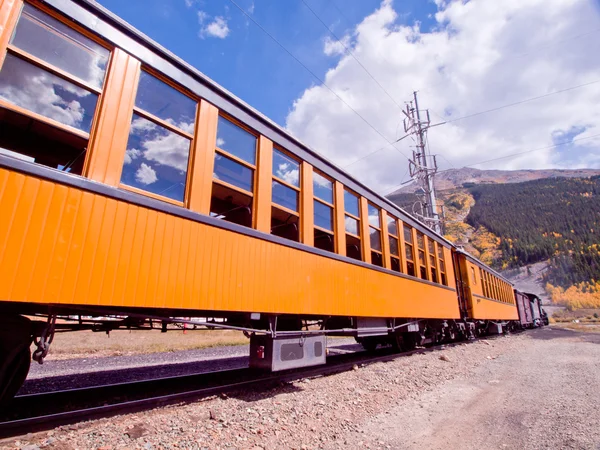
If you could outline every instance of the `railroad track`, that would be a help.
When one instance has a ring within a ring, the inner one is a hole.
[[[326,365],[297,369],[276,373],[268,373],[247,368],[113,384],[51,392],[17,396],[10,405],[10,412],[0,412],[0,439],[28,433],[47,430],[58,426],[125,413],[130,413],[162,406],[191,401],[241,390],[256,389],[264,390],[283,383],[306,378],[329,375],[353,369],[355,365],[366,365],[388,361],[418,353],[439,350],[440,345],[401,353],[394,352],[390,349],[383,349],[375,353],[359,352],[330,356]],[[443,344],[448,347],[461,343]]]

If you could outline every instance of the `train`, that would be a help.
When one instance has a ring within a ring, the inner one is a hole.
[[[84,0],[0,0],[0,403],[9,402],[25,380],[32,360],[42,364],[56,335],[67,331],[159,328],[166,332],[172,323],[243,331],[250,339],[250,366],[275,371],[326,362],[326,337],[334,335],[353,336],[368,350],[383,344],[400,349],[543,325],[544,314],[538,297],[517,292],[511,282],[340,169],[247,104],[95,2]]]

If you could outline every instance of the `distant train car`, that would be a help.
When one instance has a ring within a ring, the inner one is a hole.
[[[462,313],[476,328],[477,334],[490,333],[502,333],[504,323],[518,320],[519,316],[511,282],[495,271],[463,251],[456,249],[453,253],[453,259],[456,269],[459,301]]]
[[[517,307],[508,281],[318,155],[268,119],[98,5],[86,0],[0,0],[0,285],[0,402],[14,396],[29,370],[31,341],[35,341],[34,360],[43,361],[57,330],[144,328],[179,323],[245,331],[250,337],[250,365],[277,370],[325,362],[326,335],[352,335],[370,350],[383,342],[402,349],[417,345],[462,339],[489,332],[501,332],[510,321],[518,320]]]

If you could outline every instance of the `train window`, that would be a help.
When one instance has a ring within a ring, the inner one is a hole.
[[[214,182],[213,183],[210,210],[210,215],[213,217],[248,227],[252,227],[252,203],[253,197],[243,193],[239,190]]]
[[[0,72],[0,105],[0,115],[2,119],[0,126],[0,146],[3,154],[74,174],[82,173],[92,123],[104,79],[110,51],[72,28],[29,4],[25,4],[10,41]],[[15,112],[7,104],[15,105],[28,112]]]
[[[472,278],[474,285],[477,285],[476,273],[475,272],[475,267],[471,266]]]
[[[252,134],[241,127],[235,124],[222,116],[219,115],[217,131],[217,149],[223,152],[233,156],[253,166],[255,165],[256,159],[257,138]]]
[[[220,115],[217,127],[217,135],[211,204],[211,215],[218,218],[252,228],[253,220],[253,205],[256,152],[257,142],[256,136]],[[288,219],[278,214],[275,219],[286,223]],[[284,230],[279,229],[282,235]]]
[[[431,279],[434,283],[438,283],[437,266],[436,262],[435,243],[432,239],[427,239],[428,249],[428,254],[430,269]]]
[[[360,217],[359,201],[359,197],[355,194],[347,190],[344,190],[344,200],[345,212],[350,215],[356,217]]]
[[[138,87],[127,146],[121,177],[122,187],[131,187],[179,202],[183,203],[186,189],[190,149],[193,138],[196,102],[147,72],[142,71]],[[224,175],[234,176],[235,171],[227,161],[215,161],[215,167],[220,168]],[[182,111],[177,111],[181,105]]]
[[[400,256],[400,252],[398,234],[398,228],[397,221],[394,217],[387,215],[387,225],[390,251],[391,265],[392,270],[399,272],[401,271]]]
[[[107,49],[56,19],[29,4],[25,3],[19,20],[11,40],[11,44],[20,49],[73,76],[98,89],[102,87],[110,53]],[[37,80],[38,87],[47,86],[49,81],[40,76]],[[38,91],[31,91],[31,96],[36,95],[38,100],[43,100]],[[58,105],[61,103],[55,98],[53,104]],[[55,89],[55,93],[60,92],[59,84]],[[77,112],[77,107],[73,106],[73,113]]]
[[[280,150],[273,148],[272,187],[272,206],[271,233],[275,235],[299,242],[299,199],[300,191],[299,187],[300,165],[297,161],[288,156]]]
[[[314,200],[313,199],[314,211],[314,246],[320,249],[333,252],[335,251],[335,244],[333,227],[334,223],[333,186],[333,182],[317,172],[313,172],[313,178]]]
[[[344,194],[345,221],[346,243],[346,256],[358,260],[362,260],[360,215],[359,201],[359,197],[355,194],[345,189]]]
[[[438,260],[439,268],[441,283],[442,284],[447,286],[448,285],[445,266],[444,257],[443,246],[439,244],[437,244]]]
[[[313,184],[314,196],[319,199],[330,204],[333,204],[333,182],[316,172],[313,172]]]
[[[428,278],[425,256],[425,237],[421,232],[417,232],[417,241],[418,255],[419,271],[421,279],[427,280]]]
[[[383,267],[382,243],[381,238],[381,214],[379,209],[368,203],[368,210],[369,234],[371,253],[371,263],[378,266]]]
[[[486,296],[487,296],[487,291],[484,277],[483,276],[483,271],[480,266],[479,271],[480,276],[483,295]]]
[[[403,230],[405,243],[405,254],[407,265],[407,274],[411,276],[416,276],[414,260],[413,240],[412,233],[412,229],[409,225],[404,224]]]

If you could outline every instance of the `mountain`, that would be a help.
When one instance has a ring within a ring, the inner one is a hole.
[[[463,187],[464,184],[494,184],[517,183],[546,178],[554,178],[558,177],[571,178],[585,178],[597,175],[600,175],[600,169],[585,169],[563,170],[555,169],[533,170],[482,170],[464,167],[460,169],[450,169],[439,172],[435,178],[435,186],[436,190],[445,190]],[[388,196],[390,198],[397,194],[413,193],[418,187],[413,183],[399,189]]]

